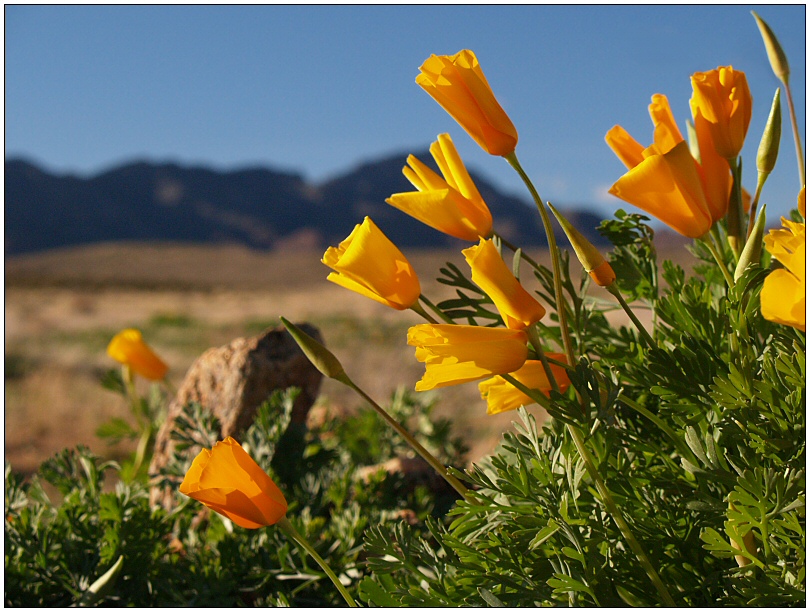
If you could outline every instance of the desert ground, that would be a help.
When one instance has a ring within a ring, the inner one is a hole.
[[[277,326],[279,314],[295,322],[307,321],[319,327],[328,347],[339,357],[350,376],[375,399],[384,404],[400,384],[412,388],[424,371],[405,342],[407,327],[423,321],[414,313],[395,311],[326,281],[328,270],[320,261],[320,251],[255,252],[239,246],[203,246],[168,244],[102,244],[5,259],[5,458],[15,471],[31,474],[42,461],[63,448],[83,443],[100,455],[116,458],[132,450],[126,444],[110,447],[94,435],[98,426],[112,417],[130,418],[124,399],[100,386],[100,375],[116,365],[106,354],[107,342],[122,328],[135,326],[170,367],[169,381],[177,388],[192,362],[209,347],[223,345],[238,337],[256,335],[269,326]],[[489,417],[474,383],[436,390],[437,414],[451,418],[471,450],[469,457],[472,461],[491,451],[517,416],[514,412]],[[465,271],[464,257],[455,250],[406,253],[421,278],[423,293],[436,303],[451,296],[453,291],[435,281],[440,266],[450,260]],[[362,400],[340,384],[325,379],[318,403],[335,414],[362,408]],[[616,325],[625,322],[617,312]],[[535,254],[543,262],[545,254]]]

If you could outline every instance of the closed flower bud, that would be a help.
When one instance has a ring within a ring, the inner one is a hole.
[[[147,379],[155,381],[163,379],[168,371],[168,367],[152,350],[143,340],[141,332],[136,329],[125,329],[114,336],[107,348],[108,355],[123,365],[130,367],[133,372]]]
[[[577,257],[585,270],[597,284],[604,287],[609,285],[615,281],[616,277],[615,273],[610,265],[604,258],[596,247],[584,236],[554,207],[548,202],[549,208],[555,216],[569,240]]]
[[[521,406],[527,406],[536,402],[499,375],[479,383],[479,389],[482,399],[487,400],[487,414],[495,414],[516,409]],[[511,374],[516,379],[525,386],[539,391],[549,397],[552,387],[541,361],[531,360],[526,362],[521,368]],[[562,393],[571,385],[565,368],[550,363],[551,371]],[[565,355],[552,353],[546,355],[559,361],[566,361]]]
[[[472,271],[472,279],[493,301],[509,329],[523,329],[541,319],[545,314],[545,308],[526,291],[503,260],[491,240],[480,239],[479,244],[462,251]]]
[[[254,529],[275,524],[285,516],[287,509],[286,499],[274,482],[244,450],[236,440],[228,436],[224,441],[217,442],[211,450],[203,449],[194,460],[179,488],[180,492],[198,501],[242,527],[249,529]]]
[[[416,347],[416,359],[426,364],[426,372],[415,388],[422,391],[478,380],[489,376],[514,372],[524,365],[528,352],[526,331],[463,325],[438,324],[421,324],[410,328],[408,332],[408,344]]]
[[[343,366],[335,356],[322,344],[317,340],[283,317],[279,317],[282,323],[310,361],[323,375],[329,378],[340,380],[346,379],[346,375]]]
[[[708,124],[715,150],[723,159],[732,160],[738,156],[742,148],[750,121],[752,110],[752,100],[745,73],[727,66],[704,72],[696,72],[691,77],[693,93],[690,103],[694,120],[697,129],[700,116],[704,118]]]
[[[780,91],[778,87],[775,93],[770,112],[762,138],[758,149],[757,160],[757,168],[760,174],[768,174],[773,170],[778,156],[781,133],[781,114]]]
[[[789,66],[787,58],[778,40],[773,32],[766,22],[759,17],[754,11],[751,12],[754,17],[761,34],[773,72],[781,81],[786,83],[789,77]]]
[[[474,53],[469,50],[463,50],[451,56],[441,55],[431,55],[421,66],[416,82],[447,111],[484,150],[493,155],[504,156],[514,152],[518,138],[515,127],[496,99],[481,69]]]
[[[321,260],[334,271],[327,276],[328,280],[397,310],[409,309],[419,298],[421,291],[419,280],[412,266],[401,252],[372,221],[369,217],[365,217],[363,223],[356,226],[350,235],[336,247],[329,247]]]

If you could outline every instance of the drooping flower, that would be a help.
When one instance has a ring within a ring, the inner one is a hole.
[[[487,400],[487,414],[496,414],[532,404],[534,400],[512,385],[499,375],[478,383],[482,399]],[[540,361],[529,360],[518,370],[510,375],[529,388],[538,390],[548,396],[552,386]],[[550,364],[552,374],[556,380],[562,393],[571,385],[564,367]],[[548,353],[547,356],[559,361],[565,361],[565,355],[552,353]]]
[[[509,329],[523,329],[541,319],[546,312],[543,306],[526,291],[507,266],[491,240],[481,238],[478,244],[462,251],[472,271],[472,279],[493,301]]]
[[[514,152],[518,138],[517,132],[513,124],[496,99],[481,69],[474,53],[469,50],[462,50],[454,55],[431,55],[420,68],[420,72],[415,81],[452,116],[484,150],[493,155],[504,156]]]
[[[777,323],[794,327],[802,331],[806,331],[806,247],[805,224],[793,222],[782,218],[783,229],[771,230],[764,240],[766,249],[785,267],[772,271],[766,278],[760,295],[761,311],[764,318]]]
[[[180,492],[198,501],[242,527],[252,529],[274,524],[286,515],[287,503],[282,493],[272,480],[244,450],[236,440],[228,436],[224,441],[217,442],[211,450],[203,449],[193,462],[179,488]]]
[[[729,165],[706,145],[709,135],[705,125],[695,126],[701,154],[701,163],[697,162],[691,153],[676,124],[666,97],[656,93],[649,108],[654,125],[654,143],[645,149],[620,126],[615,126],[606,134],[606,142],[630,170],[611,187],[610,193],[650,213],[683,235],[694,238],[704,235],[727,211],[732,181]]]
[[[431,227],[449,235],[473,242],[481,236],[489,236],[492,231],[492,215],[473,182],[454,146],[449,134],[440,134],[437,141],[431,144],[430,151],[444,177],[440,176],[412,155],[407,158],[408,166],[403,168],[403,173],[418,191],[393,194],[386,202]]]
[[[130,328],[123,330],[114,336],[107,347],[108,355],[123,365],[129,366],[132,371],[147,379],[156,381],[164,379],[169,367],[161,360],[143,340],[140,330]]]
[[[693,93],[690,104],[696,125],[700,117],[704,118],[708,123],[714,147],[719,156],[727,160],[735,159],[741,151],[750,121],[752,110],[752,99],[744,72],[734,70],[731,65],[704,72],[696,72],[691,78]]]
[[[419,298],[421,291],[419,280],[412,266],[401,252],[372,221],[369,217],[365,217],[363,223],[356,225],[351,234],[336,247],[329,247],[323,256],[322,262],[334,270],[326,278],[335,283],[397,310],[403,310],[411,307]]]
[[[410,328],[408,334],[408,344],[416,347],[416,359],[426,364],[426,372],[415,388],[422,391],[478,380],[489,376],[514,372],[523,365],[528,354],[526,331],[463,325],[439,324],[420,324]]]

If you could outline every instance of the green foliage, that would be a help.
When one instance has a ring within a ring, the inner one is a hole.
[[[759,314],[758,295],[767,272],[754,264],[727,290],[721,273],[689,277],[671,261],[663,264],[664,291],[658,288],[652,234],[637,215],[618,214],[618,221],[603,224],[604,233],[616,244],[610,260],[629,273],[620,289],[632,299],[643,299],[654,308],[654,335],[659,347],[644,351],[632,331],[605,324],[606,302],[584,297],[585,281],[577,289],[563,266],[563,282],[571,319],[588,330],[575,343],[584,356],[568,373],[574,392],[551,394],[550,421],[541,427],[522,408],[514,433],[507,432],[495,453],[460,475],[475,490],[471,499],[458,502],[449,514],[450,521],[427,521],[415,526],[383,524],[368,530],[364,540],[372,576],[360,583],[360,595],[368,604],[394,606],[538,606],[542,605],[655,606],[664,603],[612,516],[567,427],[578,428],[598,473],[648,559],[677,605],[802,606],[805,600],[805,335],[764,320]],[[538,265],[535,275],[542,287],[539,296],[554,304],[552,272]],[[559,338],[548,330],[543,339]]]
[[[177,506],[172,512],[150,507],[146,482],[117,483],[111,491],[104,478],[115,477],[120,468],[114,462],[103,462],[83,448],[62,452],[42,465],[37,476],[26,484],[6,466],[5,483],[5,603],[9,606],[67,606],[79,601],[91,585],[123,556],[123,562],[112,587],[99,603],[131,606],[342,605],[342,600],[321,569],[278,529],[244,530],[213,513],[200,513],[203,506],[177,493]],[[254,423],[240,438],[252,457],[275,478],[290,503],[289,519],[353,590],[369,572],[363,561],[362,536],[367,528],[411,516],[421,519],[444,512],[454,497],[446,491],[435,496],[428,483],[412,482],[400,475],[378,470],[366,481],[358,479],[358,469],[401,455],[405,448],[379,419],[369,419],[365,410],[344,421],[329,421],[307,432],[288,424],[295,393],[276,393],[259,409]],[[418,438],[449,463],[462,464],[464,447],[450,435],[447,421],[430,419],[431,404],[423,405],[410,392],[398,391],[392,398],[391,412],[411,422]],[[217,422],[197,404],[189,404],[176,423],[177,451],[164,476],[183,476],[190,462],[180,451],[201,444],[210,447],[216,439]],[[61,501],[50,500],[44,483],[57,491]],[[338,434],[348,442],[341,445]]]

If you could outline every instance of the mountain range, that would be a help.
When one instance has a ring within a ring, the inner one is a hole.
[[[399,248],[466,246],[460,241],[434,230],[385,203],[385,199],[394,193],[414,190],[402,173],[407,153],[366,162],[342,175],[319,184],[312,184],[298,174],[261,167],[224,171],[198,166],[134,161],[89,177],[53,174],[25,159],[8,159],[5,163],[5,254],[12,255],[92,243],[127,241],[162,241],[208,243],[238,243],[255,249],[322,248],[340,243],[367,214]],[[526,247],[546,244],[540,217],[530,202],[505,194],[471,171],[472,178],[492,212],[498,232],[513,243]],[[587,210],[561,206],[580,231],[597,243],[603,242],[595,229],[601,219]],[[416,156],[430,166],[436,168],[428,151]]]

